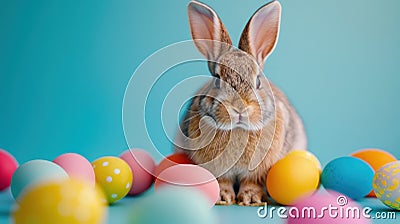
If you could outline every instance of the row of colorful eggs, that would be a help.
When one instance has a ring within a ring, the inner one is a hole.
[[[88,185],[93,190],[94,181],[103,189],[92,191],[92,200],[83,200],[87,203],[91,204],[94,209],[90,214],[98,214],[105,202],[110,204],[116,202],[128,193],[134,195],[141,193],[150,187],[154,180],[153,175],[157,176],[155,186],[156,190],[165,185],[172,187],[198,190],[206,195],[207,208],[212,207],[219,197],[219,187],[215,177],[205,169],[195,165],[185,165],[173,166],[177,164],[193,164],[184,154],[174,154],[166,158],[156,167],[154,161],[148,153],[142,150],[128,150],[119,157],[103,157],[96,160],[91,164],[83,157],[77,154],[65,154],[58,157],[52,162],[41,160],[30,161],[20,166],[14,174],[11,183],[11,190],[15,198],[19,201],[19,196],[27,185],[34,186],[41,182],[50,181],[47,185],[43,185],[51,194],[51,200],[55,200],[54,195],[61,194],[61,198],[65,197],[65,189],[64,185],[83,189]],[[277,162],[269,171],[266,184],[269,194],[276,202],[286,205],[295,205],[311,197],[315,197],[314,192],[319,188],[320,182],[327,189],[336,191],[356,200],[368,193],[371,197],[372,179],[376,170],[373,187],[377,196],[389,207],[398,208],[398,198],[396,193],[399,189],[398,181],[400,173],[400,164],[393,156],[386,152],[374,149],[372,150],[364,150],[354,153],[352,157],[343,157],[333,160],[326,165],[321,174],[321,166],[317,158],[307,151],[297,150],[291,152],[283,159]],[[26,214],[39,214],[37,202],[40,198],[43,202],[43,188],[37,187],[24,197],[15,213],[15,219],[30,217]],[[0,186],[7,186],[7,180],[11,175],[18,165],[11,155],[2,150],[0,154],[2,169],[9,172],[2,172],[0,179]],[[73,181],[56,183],[49,180],[66,177],[73,177]],[[75,200],[69,208],[75,208],[80,207]],[[85,184],[75,181],[76,179],[85,180]],[[60,216],[60,209],[53,213]],[[61,203],[59,200],[52,203]],[[9,169],[4,169],[6,164]],[[68,208],[64,202],[64,208]],[[138,213],[136,217],[142,217]],[[101,202],[96,204],[96,200]]]
[[[400,179],[400,162],[392,155],[385,151],[377,149],[366,149],[357,151],[350,156],[339,157],[329,162],[322,171],[318,159],[312,154],[306,151],[296,150],[291,152],[285,157],[272,166],[268,174],[266,186],[271,197],[277,202],[284,205],[291,205],[300,198],[311,195],[318,189],[321,183],[325,189],[335,191],[345,195],[350,198],[356,200],[366,196],[375,197],[375,193],[383,203],[392,208],[399,209],[400,191],[400,186],[398,183]]]
[[[22,165],[17,171],[14,176],[11,190],[15,199],[27,185],[56,177],[64,177],[68,176],[86,180],[92,185],[96,182],[102,186],[106,194],[108,203],[113,203],[124,197],[128,192],[132,195],[140,194],[150,187],[153,182],[153,175],[158,176],[165,169],[175,164],[194,164],[185,155],[181,154],[172,155],[166,158],[156,167],[153,159],[146,151],[138,149],[134,150],[128,150],[121,154],[120,158],[114,157],[105,157],[98,159],[91,164],[83,156],[73,153],[64,154],[56,158],[53,163],[45,160],[33,160]],[[320,180],[321,166],[317,158],[309,152],[300,150],[295,150],[291,152],[283,159],[277,162],[269,171],[266,185],[269,193],[278,203],[288,205],[305,192],[312,192],[319,187],[320,181],[326,189],[335,190],[355,199],[365,196],[367,189],[370,197],[375,195],[371,189],[373,185],[367,183],[374,177],[374,172],[387,163],[397,161],[394,156],[382,150],[372,149],[364,150],[353,153],[353,157],[338,158],[328,163],[322,173]],[[10,183],[11,177],[18,165],[15,160],[7,151],[1,150],[0,155],[2,167],[0,182],[0,190],[5,189]],[[388,167],[378,173],[376,180],[373,186],[377,189],[379,198],[384,198],[384,202],[392,199],[384,196],[393,195],[385,192],[385,186],[393,175],[381,172],[388,171]],[[173,179],[180,175],[179,170],[160,178],[160,182],[170,182],[163,179]],[[396,187],[398,179],[394,177],[389,189]],[[388,180],[381,183],[384,176]],[[287,190],[282,190],[285,186],[289,186]],[[388,204],[396,206],[396,202]],[[135,177],[131,177],[133,172]]]
[[[42,160],[31,160],[19,166],[17,162],[12,155],[4,150],[0,150],[0,178],[3,190],[10,186],[12,195],[16,200],[16,205],[12,214],[15,223],[29,223],[35,220],[44,223],[64,222],[69,223],[102,223],[106,217],[107,210],[105,205],[114,203],[127,195],[138,195],[145,191],[155,182],[155,189],[160,193],[150,197],[162,197],[179,194],[187,198],[181,203],[174,206],[184,206],[194,199],[204,201],[196,204],[200,213],[204,213],[200,220],[207,220],[212,216],[209,210],[215,203],[219,196],[219,186],[215,178],[211,173],[197,165],[193,165],[189,158],[183,154],[174,154],[163,160],[157,167],[154,160],[146,151],[138,149],[124,151],[119,157],[108,156],[97,159],[91,163],[81,155],[74,153],[68,153],[61,155],[52,161]],[[139,212],[131,218],[136,220],[137,218],[148,219],[154,216],[146,216],[147,212]],[[183,190],[173,186],[192,186]],[[147,200],[152,200],[146,198],[140,206],[145,205]],[[173,166],[179,163],[185,165]],[[197,187],[196,183],[203,183]],[[152,211],[152,207],[147,210]],[[132,209],[134,214],[136,209]]]

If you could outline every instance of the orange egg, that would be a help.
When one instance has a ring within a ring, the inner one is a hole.
[[[161,172],[170,167],[179,164],[194,164],[194,163],[186,154],[182,153],[175,153],[173,154],[168,156],[161,161],[155,169],[155,176],[157,177]]]
[[[396,161],[397,159],[391,154],[390,153],[380,149],[362,149],[351,154],[351,156],[361,159],[368,163],[373,169],[375,172],[380,168],[386,164],[390,162]],[[373,190],[366,196],[371,197],[376,197],[374,192]]]

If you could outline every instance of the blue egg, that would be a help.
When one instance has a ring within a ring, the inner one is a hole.
[[[133,207],[130,213],[129,222],[134,224],[149,223],[181,224],[191,223],[192,224],[217,223],[217,219],[212,211],[209,207],[207,199],[203,195],[202,193],[194,189],[181,189],[166,187],[163,188],[137,202]]]
[[[364,161],[360,159],[353,157],[340,157],[329,162],[325,167],[321,175],[321,182],[325,189],[332,190],[339,192],[346,195],[351,198],[356,200],[365,196],[372,190],[372,182],[374,175],[374,171],[370,165]]]
[[[45,160],[32,160],[23,164],[17,168],[12,177],[11,184],[10,188],[14,199],[18,200],[19,195],[28,187],[35,184],[47,181],[58,179],[68,178],[68,175],[65,170],[58,165],[52,162]]]

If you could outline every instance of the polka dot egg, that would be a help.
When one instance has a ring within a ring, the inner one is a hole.
[[[77,179],[66,179],[62,180],[54,180],[42,182],[31,187],[21,195],[20,203],[16,205],[12,215],[13,223],[17,224],[28,223],[34,223],[47,224],[60,223],[79,224],[83,223],[90,224],[104,223],[106,216],[106,203],[104,203],[104,195],[100,189],[89,184],[88,182]]]
[[[373,181],[373,188],[377,198],[381,200],[387,206],[395,209],[400,210],[400,161],[396,161],[387,164],[382,167],[376,171]]]
[[[111,204],[121,199],[127,195],[131,188],[133,178],[131,169],[128,164],[123,160],[117,157],[108,156],[100,158],[92,162],[92,165],[94,169],[96,182],[100,185],[104,192],[106,196],[108,203]]]

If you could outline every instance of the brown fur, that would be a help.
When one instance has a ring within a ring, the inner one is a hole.
[[[183,131],[182,142],[177,144],[177,149],[188,154],[194,162],[207,169],[217,177],[220,187],[220,204],[231,204],[237,201],[241,205],[255,205],[265,200],[266,196],[265,187],[266,175],[271,166],[294,148],[306,149],[306,142],[304,130],[301,120],[282,92],[259,73],[263,62],[257,61],[248,36],[250,20],[243,32],[239,47],[246,52],[231,48],[230,39],[223,25],[212,9],[202,3],[193,2],[189,3],[189,19],[192,13],[197,13],[194,18],[201,17],[202,10],[197,9],[202,8],[211,11],[204,16],[209,19],[209,14],[214,15],[214,22],[220,23],[220,30],[214,30],[216,26],[211,26],[207,22],[210,33],[219,32],[220,41],[230,44],[220,45],[218,56],[206,53],[215,50],[214,45],[204,44],[199,39],[212,39],[214,35],[208,36],[193,32],[198,23],[191,24],[193,38],[197,47],[209,60],[210,71],[220,79],[221,86],[216,87],[213,80],[205,84],[193,99],[189,109],[181,125]],[[247,126],[228,126],[240,118],[232,117],[232,113],[239,113],[244,117]],[[276,43],[277,29],[275,34],[263,34],[263,36],[270,36],[268,41]],[[263,57],[269,54],[273,46],[266,44],[267,50],[264,49]],[[238,193],[234,192],[233,185],[237,180],[240,185]],[[257,88],[256,81],[261,82],[261,88]]]

